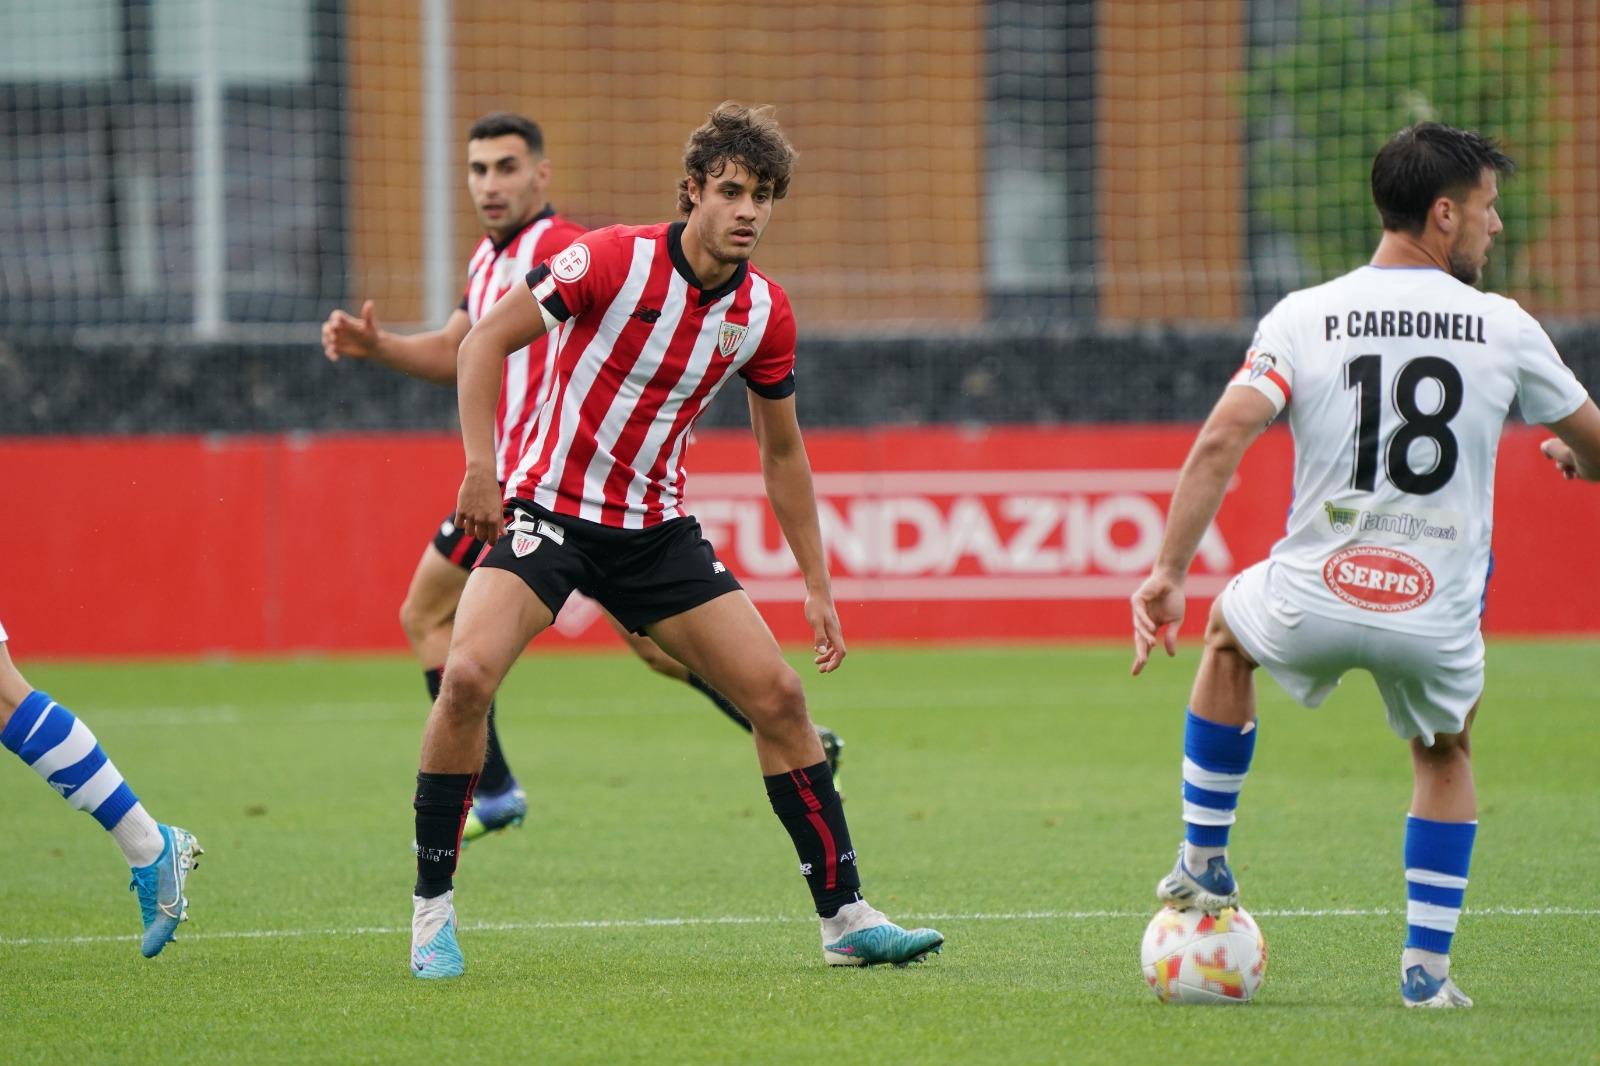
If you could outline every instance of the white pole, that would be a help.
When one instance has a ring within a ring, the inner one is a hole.
[[[194,92],[194,147],[195,331],[200,337],[213,338],[221,335],[225,314],[226,268],[226,239],[224,215],[223,86],[217,22],[217,0],[198,0],[197,11],[199,56]]]
[[[424,239],[423,305],[426,321],[435,326],[442,323],[456,306],[459,287],[454,260],[452,221],[454,137],[451,47],[451,0],[422,0],[423,185]]]

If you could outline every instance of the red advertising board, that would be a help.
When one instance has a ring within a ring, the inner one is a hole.
[[[132,655],[402,648],[396,613],[412,568],[453,501],[460,474],[460,444],[450,435],[394,435],[308,437],[0,439],[0,615],[21,655]],[[1195,430],[1189,426],[1047,428],[914,428],[808,434],[824,532],[847,639],[944,642],[1124,638],[1129,630],[1126,599],[1153,560],[1176,477]],[[1536,453],[1541,430],[1510,431],[1501,448],[1496,555],[1486,628],[1501,633],[1600,632],[1600,603],[1584,591],[1600,588],[1600,555],[1580,550],[1572,533],[1600,526],[1600,488],[1562,482]],[[767,505],[748,433],[701,433],[691,449],[686,499],[722,556],[787,643],[806,642],[800,579]],[[1233,572],[1264,556],[1289,512],[1292,446],[1286,432],[1274,428],[1247,455],[1195,563],[1188,636],[1197,637],[1210,599]],[[615,641],[591,604],[575,598],[548,640],[557,646]]]

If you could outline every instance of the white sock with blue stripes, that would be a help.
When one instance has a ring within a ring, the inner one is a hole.
[[[87,811],[111,834],[132,867],[154,863],[164,847],[157,823],[147,813],[88,727],[68,710],[37,690],[24,699],[0,733],[0,744],[17,755],[76,809]]]

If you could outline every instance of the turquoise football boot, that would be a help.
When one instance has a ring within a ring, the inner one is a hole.
[[[425,979],[451,978],[461,976],[465,970],[465,963],[457,937],[457,921],[453,906],[453,890],[440,897],[428,899],[414,896],[414,912],[411,957],[411,971],[414,977]]]
[[[147,866],[133,868],[129,889],[137,894],[143,925],[141,952],[145,958],[155,957],[173,939],[178,924],[188,919],[185,889],[188,876],[198,866],[198,858],[203,852],[194,836],[182,828],[157,824],[163,840],[163,850],[156,860]]]
[[[835,966],[869,966],[887,963],[898,966],[924,961],[930,953],[941,953],[944,936],[934,930],[922,928],[907,930],[893,923],[883,914],[863,900],[844,906],[834,918],[822,920],[823,953],[827,964]]]

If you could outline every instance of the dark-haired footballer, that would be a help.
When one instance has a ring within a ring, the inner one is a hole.
[[[819,672],[837,670],[846,654],[821,539],[811,472],[795,414],[795,322],[783,289],[748,263],[778,201],[787,193],[795,154],[768,110],[724,104],[689,138],[679,202],[684,221],[640,227],[616,226],[589,233],[528,273],[528,296],[507,297],[474,326],[460,347],[458,393],[467,466],[455,516],[458,528],[493,545],[467,581],[450,646],[443,686],[425,730],[415,804],[418,849],[411,964],[418,978],[453,977],[464,971],[452,898],[460,829],[481,759],[488,709],[505,674],[526,644],[550,626],[570,593],[579,589],[729,698],[749,718],[769,800],[796,849],[819,917],[824,958],[831,965],[903,964],[938,950],[944,938],[934,930],[902,930],[861,897],[855,846],[797,674],[785,661],[767,625],[686,509],[685,451],[694,421],[726,382],[743,378],[769,501],[802,573]],[[503,489],[495,476],[494,409],[505,356],[552,333],[560,336],[549,399]]]
[[[1350,669],[1365,669],[1377,683],[1392,731],[1409,743],[1415,783],[1404,835],[1408,933],[1400,961],[1400,995],[1406,1007],[1463,1008],[1473,1004],[1450,977],[1450,951],[1464,899],[1478,818],[1468,736],[1485,682],[1480,620],[1489,572],[1495,458],[1503,427],[1514,401],[1527,421],[1545,424],[1556,433],[1541,449],[1567,475],[1600,480],[1600,412],[1535,320],[1513,301],[1475,288],[1502,222],[1496,209],[1498,182],[1514,165],[1490,140],[1470,131],[1424,122],[1396,133],[1375,157],[1370,182],[1383,232],[1370,263],[1330,282],[1289,294],[1262,320],[1249,353],[1209,417],[1182,470],[1154,571],[1132,598],[1136,675],[1158,641],[1173,655],[1189,565],[1246,448],[1286,408],[1295,443],[1294,510],[1270,557],[1236,576],[1212,606],[1186,719],[1182,780],[1185,841],[1156,895],[1169,906],[1211,911],[1238,904],[1239,888],[1226,859],[1229,834],[1258,733],[1253,676],[1258,665],[1306,707],[1320,705]]]

